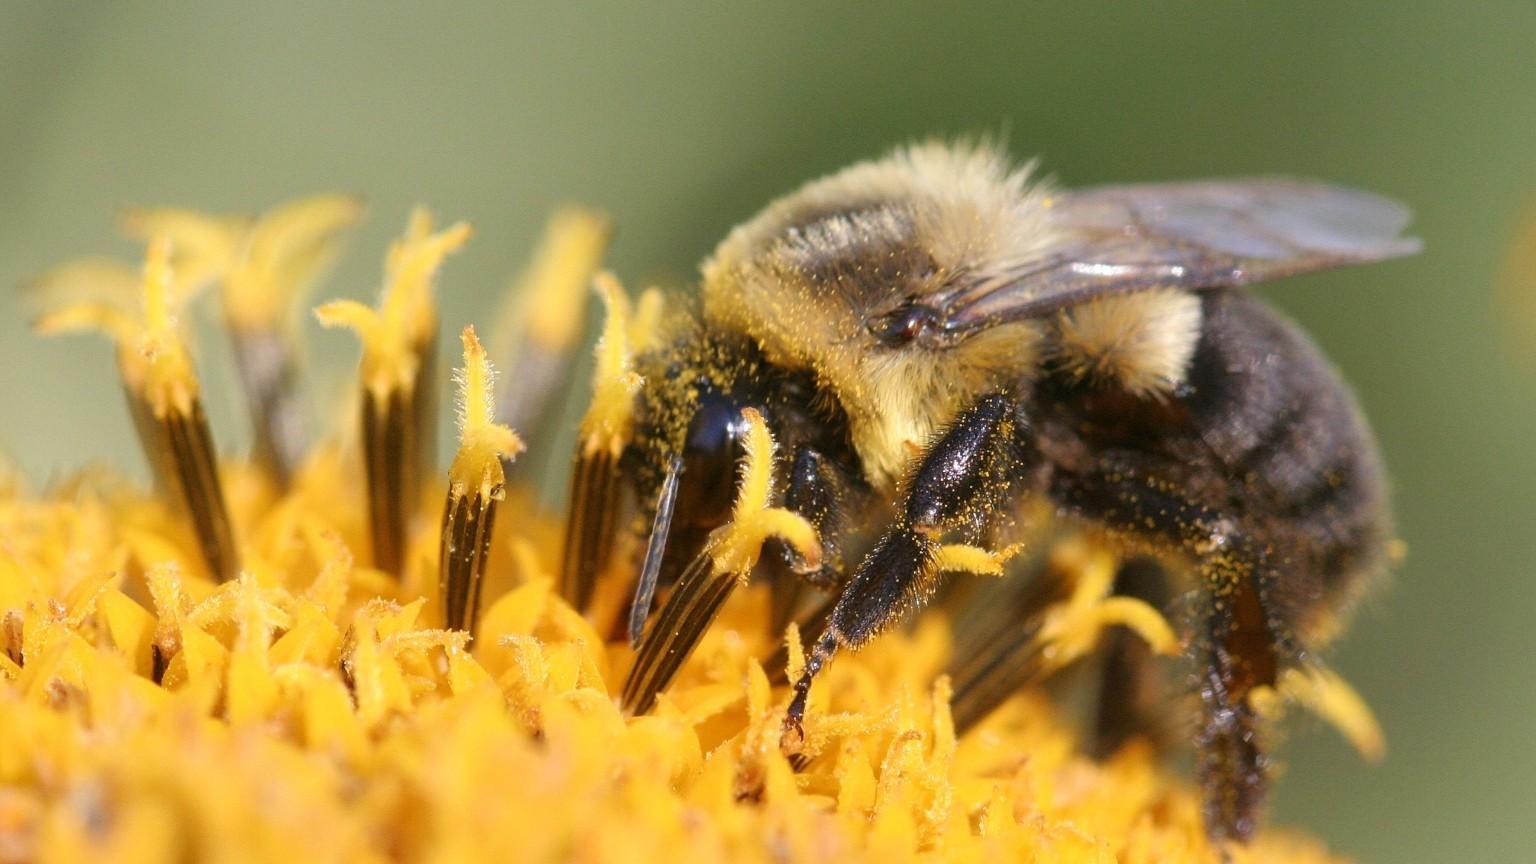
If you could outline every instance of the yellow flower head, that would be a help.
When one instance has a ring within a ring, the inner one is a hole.
[[[788,695],[768,657],[786,646],[790,677],[805,661],[798,633],[769,634],[770,592],[745,580],[773,536],[813,563],[822,550],[810,523],[775,504],[774,443],[762,418],[749,412],[735,509],[700,561],[736,589],[649,712],[629,717],[620,695],[635,656],[614,626],[576,612],[556,591],[561,523],[503,465],[523,444],[496,416],[491,363],[471,327],[462,333],[460,448],[448,472],[423,469],[423,496],[401,495],[371,460],[394,453],[386,434],[360,452],[335,441],[314,445],[285,487],[240,458],[205,471],[184,512],[165,508],[163,495],[84,475],[40,494],[0,477],[0,859],[55,861],[816,861],[1315,862],[1336,860],[1310,839],[1270,829],[1250,845],[1217,850],[1205,839],[1196,794],[1140,742],[1101,762],[1079,754],[1071,725],[1042,693],[1026,689],[970,732],[957,736],[944,669],[955,643],[943,615],[929,615],[829,667],[815,688],[815,722],[806,725],[808,764],[791,764],[779,744]],[[178,317],[194,281],[225,280],[226,322],[275,321],[270,301],[293,296],[356,213],[353,199],[329,195],[241,222],[175,210],[135,211],[130,226],[177,238],[151,242],[138,312],[94,301],[46,317],[44,331],[91,325],[114,337],[129,389],[174,413],[198,395]],[[320,307],[321,321],[354,328],[364,342],[361,389],[393,394],[435,374],[422,359],[438,328],[430,288],[443,259],[469,237],[464,224],[435,233],[423,210],[388,255],[386,289],[377,309],[342,300]],[[1061,666],[1089,652],[1107,627],[1128,627],[1164,654],[1178,646],[1152,607],[1109,596],[1110,555],[1084,538],[1053,563],[1072,578],[1035,638],[1038,654]],[[580,448],[616,459],[629,439],[636,353],[653,337],[660,295],[646,293],[633,308],[612,276],[596,283],[607,310]],[[1379,731],[1345,684],[1323,671],[1281,681],[1272,709],[1288,698],[1335,720],[1367,751],[1379,747]],[[939,545],[932,568],[995,577],[1018,550]],[[208,538],[195,530],[213,489],[228,501],[228,572],[201,565]],[[546,249],[550,272],[585,273],[594,259],[590,236]],[[382,499],[403,509],[395,564],[380,564],[376,543]],[[611,583],[628,559],[598,570],[608,595],[630,589]],[[418,518],[425,499],[445,503],[442,520]]]

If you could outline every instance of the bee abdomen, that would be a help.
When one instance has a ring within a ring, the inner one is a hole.
[[[1282,549],[1284,578],[1276,588],[1281,604],[1300,618],[1353,594],[1353,585],[1375,570],[1390,532],[1381,468],[1372,436],[1347,387],[1332,366],[1299,329],[1255,297],[1240,291],[1215,291],[1205,295],[1205,331],[1190,370],[1187,402],[1195,428],[1218,468],[1227,474],[1229,494],[1266,541]]]

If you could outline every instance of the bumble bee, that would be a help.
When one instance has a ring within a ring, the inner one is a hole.
[[[615,487],[632,487],[651,527],[638,593],[677,581],[669,606],[680,611],[645,631],[624,700],[633,712],[647,711],[724,599],[680,577],[711,531],[728,518],[744,408],[761,413],[782,445],[783,503],[817,528],[824,554],[810,562],[785,546],[769,557],[781,621],[797,616],[800,581],[822,588],[831,599],[801,621],[814,637],[784,722],[792,749],[812,679],[841,651],[855,650],[929,599],[938,583],[934,553],[946,539],[995,544],[1037,534],[1022,513],[1094,528],[1127,550],[1116,588],[1180,610],[1201,708],[1196,739],[1208,830],[1214,837],[1245,839],[1255,830],[1266,782],[1251,693],[1303,662],[1383,561],[1391,530],[1377,449],[1347,387],[1303,332],[1243,287],[1280,277],[1413,254],[1420,243],[1400,235],[1409,213],[1396,203],[1352,189],[1289,179],[1239,179],[1059,190],[986,145],[934,143],[909,147],[810,183],[733,230],[702,266],[701,305],[639,360],[633,435],[599,491],[576,489],[567,575],[582,603],[614,533]],[[996,670],[1011,659],[994,638],[962,664],[977,672],[956,682],[956,718],[964,726],[998,702]],[[1137,668],[1148,658],[1121,650],[1101,709],[1122,736],[1134,731]],[[1014,611],[1004,624],[1021,629],[1040,607],[1041,591]],[[649,601],[633,610],[637,639]]]

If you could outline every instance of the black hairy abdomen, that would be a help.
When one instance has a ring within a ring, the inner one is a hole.
[[[1032,413],[1047,472],[1065,489],[1073,476],[1121,468],[1140,477],[1156,478],[1191,504],[1232,521],[1259,548],[1265,549],[1274,574],[1266,589],[1271,607],[1292,625],[1333,606],[1359,578],[1374,570],[1389,532],[1379,460],[1368,428],[1336,371],[1301,330],[1257,298],[1239,289],[1204,292],[1202,334],[1182,389],[1163,399],[1144,399],[1101,384],[1049,374],[1036,389]],[[1103,518],[1118,502],[1087,499],[1073,504],[1087,518]],[[1173,537],[1189,523],[1140,526],[1143,532]]]

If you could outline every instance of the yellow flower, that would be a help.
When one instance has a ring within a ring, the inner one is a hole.
[[[0,475],[0,860],[249,861],[949,861],[1214,862],[1193,789],[1139,743],[1100,763],[1079,755],[1071,726],[1041,692],[1022,692],[963,738],[955,735],[944,668],[952,639],[940,614],[834,663],[819,682],[807,749],[821,755],[797,772],[779,746],[787,695],[760,663],[777,647],[765,630],[771,600],[762,585],[741,584],[651,712],[627,717],[618,698],[633,657],[626,641],[568,606],[559,591],[560,521],[504,471],[522,443],[496,419],[490,362],[471,329],[464,336],[462,449],[448,472],[422,471],[420,496],[371,487],[373,459],[418,438],[431,415],[415,402],[380,430],[348,429],[312,447],[290,476],[264,461],[229,460],[214,474],[238,568],[221,571],[199,529],[201,499],[133,488],[89,472],[37,494]],[[151,244],[143,318],[117,312],[58,312],[50,324],[96,323],[118,340],[123,378],[154,415],[196,412],[197,374],[173,314],[191,291],[168,292],[187,281],[236,278],[230,326],[277,317],[259,298],[287,296],[317,268],[327,237],[355,215],[351,200],[328,197],[283,217],[307,243],[295,262],[270,249],[240,266],[236,239],[253,224],[169,210],[141,211],[134,222],[183,236]],[[376,397],[358,420],[364,428],[396,398],[431,393],[437,316],[430,286],[441,260],[469,237],[466,225],[436,233],[420,214],[391,254],[382,306],[327,304],[321,318],[357,329],[364,343],[360,390]],[[814,530],[770,502],[773,439],[761,421],[752,423],[734,520],[711,540],[706,567],[741,583],[770,535],[815,554]],[[649,294],[632,310],[617,281],[597,281],[611,314],[598,352],[597,395],[579,446],[589,454],[614,454],[627,429],[633,351],[645,343],[660,300]],[[1083,551],[1075,590],[1050,613],[1040,636],[1043,655],[1059,666],[1088,651],[1105,626],[1128,625],[1163,652],[1176,648],[1167,624],[1148,607],[1108,597],[1103,559]],[[595,271],[605,228],[586,222],[582,240],[551,243],[573,260],[541,262],[528,289],[583,302],[569,283]],[[1334,717],[1368,748],[1380,739],[1342,681],[1319,676],[1285,683],[1279,692]],[[1316,841],[1275,829],[1228,853],[1233,861],[1335,861]],[[997,575],[1011,551],[949,545],[940,551],[944,569]],[[380,500],[406,511],[384,561],[377,536]],[[174,477],[190,455],[145,440],[147,451]],[[625,590],[617,560],[600,569],[599,594]],[[790,629],[789,666],[804,662],[798,636]],[[539,340],[508,339],[520,361]],[[425,501],[445,501],[440,522]]]

